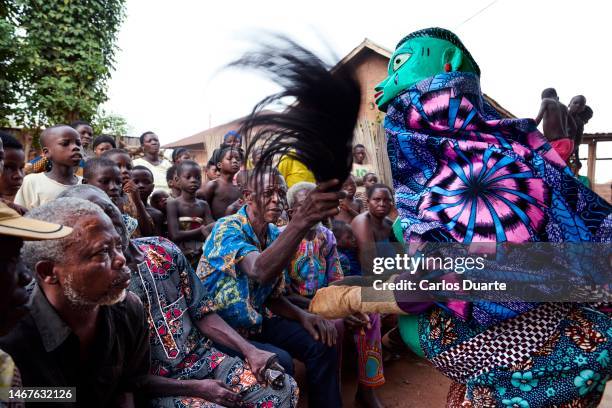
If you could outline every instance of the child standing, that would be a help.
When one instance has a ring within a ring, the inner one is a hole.
[[[84,159],[86,159],[93,156],[93,151],[91,146],[93,141],[93,130],[91,126],[88,122],[78,120],[72,123],[70,126],[76,130],[80,137],[83,151]]]
[[[128,152],[122,149],[113,149],[104,153],[102,157],[110,160],[116,164],[120,170],[121,182],[120,194],[115,203],[122,213],[130,216],[138,221],[138,227],[134,232],[132,236],[135,238],[155,235],[155,228],[153,220],[147,211],[145,205],[140,196],[138,189],[132,179],[132,175],[133,165],[132,160]]]
[[[369,172],[363,178],[361,187],[357,187],[357,192],[355,195],[356,199],[362,202],[363,211],[367,211],[367,196],[366,191],[372,186],[378,183],[378,177],[375,173]]]
[[[198,198],[204,199],[209,205],[211,209],[213,218],[216,220],[225,216],[226,209],[242,195],[240,188],[233,183],[234,177],[240,169],[242,158],[240,151],[232,147],[227,147],[220,151],[217,167],[220,171],[220,176],[218,179],[208,182],[202,191],[198,193]]]
[[[199,165],[195,162],[187,159],[178,164],[175,179],[175,183],[181,191],[181,195],[175,199],[167,202],[167,216],[169,237],[183,252],[193,267],[196,268],[202,254],[202,249],[204,241],[210,232],[212,224],[214,224],[208,204],[204,201],[196,198],[196,193],[201,185],[201,171]]]
[[[147,211],[153,220],[155,228],[155,236],[167,236],[167,228],[165,216],[163,213],[148,203],[149,198],[153,192],[154,186],[154,177],[151,171],[147,168],[143,166],[134,166],[132,173],[132,179],[138,189],[141,199],[144,204]]]
[[[167,202],[170,197],[166,191],[162,190],[156,190],[151,194],[150,199],[150,203],[152,207],[160,211],[166,218],[167,214]]]
[[[63,191],[69,187],[81,183],[81,177],[74,175],[82,158],[81,142],[79,135],[72,127],[65,125],[57,125],[44,130],[40,138],[44,156],[51,164],[51,169],[43,173],[33,173],[26,176],[21,187],[15,197],[15,203],[29,210],[54,199]]]
[[[181,190],[177,187],[175,183],[176,169],[176,165],[171,165],[173,166],[169,167],[166,173],[166,179],[169,190],[169,194],[171,198],[176,198],[180,196],[181,194]]]
[[[172,160],[172,163],[175,165],[185,160],[192,160],[191,154],[190,153],[188,149],[180,147],[181,148],[174,149],[171,156]]]
[[[363,211],[363,205],[361,201],[355,199],[356,185],[353,175],[349,175],[349,176],[341,188],[346,192],[346,197],[340,201],[340,211],[334,218],[334,220],[350,223],[353,219]]]
[[[217,164],[213,161],[212,160],[207,163],[205,172],[206,178],[206,182],[214,180],[216,180],[220,175],[219,169],[217,168]]]
[[[339,258],[344,276],[362,276],[362,271],[357,252],[357,242],[351,227],[348,223],[341,221],[333,221],[332,226],[332,231],[336,239]]]

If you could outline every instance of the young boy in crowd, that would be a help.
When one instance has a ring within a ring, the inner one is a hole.
[[[118,198],[113,200],[122,213],[128,215],[137,220],[138,226],[132,236],[135,238],[146,236],[152,236],[155,232],[155,225],[152,218],[147,211],[144,203],[141,198],[137,187],[132,179],[133,164],[130,156],[128,152],[122,149],[113,149],[104,153],[100,158],[105,158],[110,160],[119,168],[121,185]]]
[[[176,198],[180,196],[181,194],[181,190],[177,187],[175,182],[176,170],[176,165],[171,165],[173,166],[169,167],[166,173],[166,179],[168,187],[170,190],[169,194],[171,198]]]
[[[212,181],[218,179],[220,175],[219,170],[217,167],[217,163],[216,163],[211,160],[206,164],[205,176],[206,174],[206,182]]]
[[[355,199],[355,195],[357,187],[353,176],[349,175],[342,187],[346,194],[346,197],[340,201],[340,212],[334,218],[334,220],[343,221],[347,223],[350,223],[354,217],[360,214],[363,210],[363,203],[359,200]]]
[[[4,149],[4,162],[3,171],[0,169],[0,198],[6,202],[12,203],[23,182],[24,177],[25,155],[23,145],[13,136],[5,132],[0,131],[0,136]]]
[[[368,202],[366,193],[367,189],[374,185],[378,183],[378,177],[375,173],[369,172],[363,177],[360,188],[359,186],[355,195],[356,199],[362,202],[362,206],[363,210],[361,211],[366,211],[368,207],[367,206],[367,202]]]
[[[104,152],[112,149],[116,149],[116,145],[115,141],[111,136],[105,135],[100,135],[94,139],[92,146],[93,146],[93,152],[96,157],[100,157]]]
[[[220,173],[215,162],[211,160],[207,164],[205,170],[206,182],[212,181],[217,179],[220,175]]]
[[[171,156],[173,164],[176,165],[185,160],[192,160],[191,154],[190,153],[188,149],[180,147],[181,148],[174,149]]]
[[[167,202],[170,197],[166,191],[162,190],[156,190],[151,194],[150,199],[150,203],[152,207],[160,211],[166,218],[167,214]]]
[[[350,225],[343,221],[334,220],[332,223],[332,231],[336,239],[339,258],[344,276],[362,276],[362,272],[357,253],[357,245],[355,236]]]
[[[153,220],[155,228],[155,236],[167,236],[167,228],[165,215],[160,211],[148,203],[154,188],[154,177],[152,172],[147,167],[138,165],[133,167],[132,174],[132,179],[138,189],[141,199],[144,204],[147,211]]]
[[[181,196],[167,203],[167,212],[168,232],[170,240],[177,244],[194,268],[196,269],[202,253],[202,249],[204,241],[210,232],[214,223],[208,204],[204,201],[196,198],[196,193],[201,185],[201,172],[200,167],[195,161],[185,160],[176,165],[175,185],[181,190]]]
[[[232,147],[225,147],[219,154],[219,162],[216,164],[220,171],[220,176],[218,179],[208,182],[202,191],[197,193],[197,197],[206,200],[211,209],[213,218],[216,220],[225,216],[226,209],[242,195],[240,188],[233,183],[234,176],[239,172],[242,160],[242,156],[239,150]]]
[[[238,211],[245,203],[244,196],[247,186],[248,180],[251,172],[248,170],[240,170],[237,174],[235,178],[235,185],[239,188],[241,192],[241,196],[229,206],[227,208],[225,215],[226,216],[232,215],[238,212]]]
[[[29,210],[54,199],[69,186],[79,184],[82,180],[75,173],[82,159],[81,143],[79,134],[72,127],[65,125],[57,125],[46,129],[42,133],[40,139],[44,156],[51,165],[50,170],[42,173],[33,173],[26,176],[21,187],[15,197],[15,203]]]
[[[84,159],[91,157],[93,154],[92,147],[91,147],[93,140],[93,130],[91,126],[88,122],[82,121],[74,121],[70,126],[76,130],[80,137],[84,156]]]
[[[367,156],[366,147],[362,144],[356,144],[353,148],[353,162],[352,173],[356,180],[362,180],[367,173],[372,171],[372,167],[370,164],[366,164],[365,161]]]

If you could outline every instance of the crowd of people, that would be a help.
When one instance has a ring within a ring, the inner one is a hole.
[[[26,167],[24,147],[15,137],[3,131],[0,151],[4,164],[0,184],[2,216],[0,232],[4,244],[2,279],[10,278],[10,285],[4,285],[3,334],[1,338],[3,385],[49,387],[76,386],[80,406],[235,406],[296,407],[299,393],[294,378],[294,360],[304,363],[309,406],[342,406],[340,379],[343,354],[356,352],[358,363],[357,399],[365,406],[382,407],[376,388],[384,384],[381,314],[356,313],[343,319],[328,320],[308,312],[309,302],[318,290],[348,276],[361,275],[371,241],[381,245],[395,241],[393,195],[390,187],[379,183],[362,145],[354,146],[354,171],[347,180],[333,180],[316,185],[314,176],[288,153],[277,167],[256,176],[251,169],[262,149],[254,149],[247,160],[239,133],[230,132],[205,166],[196,163],[187,149],[174,149],[171,162],[161,156],[159,138],[151,131],[140,136],[143,157],[133,157],[133,152],[116,147],[114,139],[103,135],[94,138],[89,123],[50,126],[39,136],[43,154]],[[28,303],[30,313],[21,317]],[[44,228],[55,231],[45,236]]]

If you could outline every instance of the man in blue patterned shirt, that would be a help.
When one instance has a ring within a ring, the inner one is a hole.
[[[322,183],[310,193],[299,210],[281,233],[274,223],[281,215],[285,196],[284,183],[278,174],[270,173],[250,178],[244,192],[245,205],[236,214],[219,219],[204,245],[203,254],[196,272],[215,301],[218,314],[259,348],[269,350],[277,354],[288,372],[292,372],[291,357],[298,359],[306,364],[310,406],[325,406],[336,407],[342,404],[338,381],[337,350],[335,344],[337,334],[333,323],[303,310],[289,302],[282,294],[284,290],[284,272],[301,241],[309,230],[319,222],[338,213],[339,200],[344,195],[338,190],[339,182],[335,180]]]

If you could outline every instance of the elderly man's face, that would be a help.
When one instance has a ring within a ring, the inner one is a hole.
[[[265,174],[252,180],[250,184],[259,183],[258,188],[250,187],[250,191],[246,198],[247,204],[255,209],[257,214],[261,217],[268,223],[274,223],[278,220],[282,213],[283,208],[286,201],[286,187],[281,178],[272,174]]]
[[[69,301],[78,305],[110,305],[121,301],[125,298],[130,276],[122,250],[121,238],[114,227],[108,219],[95,216],[87,216],[80,219],[73,227],[73,237],[66,248],[63,263],[54,265],[54,271]]]
[[[78,198],[81,198],[91,202],[100,207],[111,220],[117,232],[121,236],[122,242],[123,252],[127,262],[128,267],[133,270],[136,270],[138,264],[144,261],[144,255],[137,246],[132,243],[129,239],[120,211],[107,195],[102,192],[94,191],[90,191],[84,194],[80,194]]]

